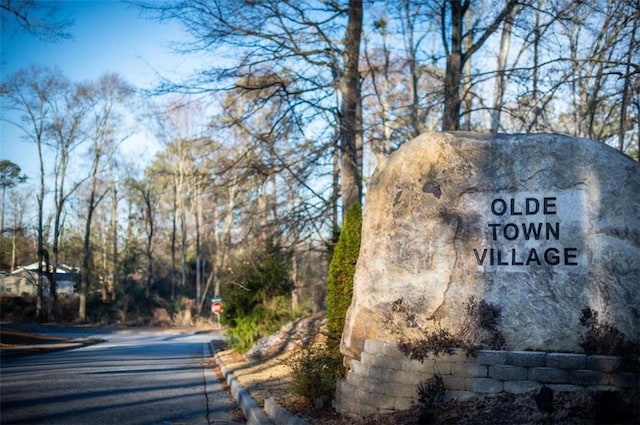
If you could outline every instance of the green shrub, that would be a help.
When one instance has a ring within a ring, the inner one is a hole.
[[[246,352],[260,338],[268,335],[279,329],[280,326],[293,319],[295,315],[290,306],[290,294],[294,287],[290,277],[291,254],[276,244],[268,242],[263,249],[241,258],[232,265],[230,271],[222,279],[222,295],[224,309],[221,318],[223,323],[228,326],[227,339],[228,344],[238,352]]]
[[[344,327],[346,314],[351,302],[353,290],[353,280],[360,247],[361,238],[362,216],[360,204],[355,204],[346,213],[344,224],[330,262],[327,286],[326,305],[327,311],[326,315],[328,334],[328,344],[331,349],[338,350],[341,336]]]
[[[296,394],[302,396],[308,403],[312,407],[323,407],[328,405],[329,401],[333,398],[337,380],[343,377],[342,357],[338,351],[329,348],[325,345],[314,345],[311,343],[299,350],[287,363],[291,370],[292,384],[292,391]]]
[[[6,294],[0,294],[0,319],[8,321],[23,322],[33,321],[36,317],[36,298],[26,294],[20,297]]]
[[[225,336],[225,341],[235,352],[243,353],[249,350],[260,336],[257,318],[249,316],[236,317],[235,326],[228,331]]]

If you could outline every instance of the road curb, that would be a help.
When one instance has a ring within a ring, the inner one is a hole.
[[[264,401],[264,407],[265,411],[269,418],[273,420],[276,425],[310,425],[301,418],[291,413],[285,409],[276,402],[274,398],[270,397]]]
[[[212,343],[210,341],[209,346],[210,350],[213,355],[216,362],[220,368],[223,376],[230,388],[231,394],[236,400],[237,405],[242,409],[244,415],[247,420],[247,425],[273,425],[273,423],[257,405],[250,395],[239,383],[231,371],[230,372],[220,359]]]
[[[259,407],[250,395],[239,383],[231,371],[228,370],[219,357],[214,346],[210,341],[209,348],[221,370],[223,376],[230,387],[232,396],[237,400],[238,406],[242,409],[244,414],[247,419],[247,425],[308,425],[307,422],[283,408],[272,398],[265,400],[265,407],[264,411]]]

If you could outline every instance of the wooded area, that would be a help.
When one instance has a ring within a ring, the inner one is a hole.
[[[253,1],[195,0],[134,3],[149,19],[180,21],[193,38],[180,41],[184,55],[197,54],[212,58],[212,66],[183,81],[165,81],[152,93],[139,91],[114,73],[89,82],[73,82],[44,63],[5,77],[1,84],[2,108],[16,112],[23,137],[38,148],[39,179],[24,181],[16,164],[1,162],[2,216],[0,239],[0,268],[9,272],[28,262],[75,265],[80,270],[78,319],[87,320],[87,298],[123,303],[136,290],[143,297],[176,304],[183,297],[194,299],[197,313],[203,313],[211,296],[223,296],[223,284],[242,286],[231,271],[236,263],[252,267],[251,258],[275,246],[290,254],[289,272],[293,285],[291,306],[316,311],[322,308],[329,255],[346,209],[357,203],[366,203],[366,182],[378,160],[427,130],[495,132],[556,132],[601,141],[638,160],[640,147],[640,0],[577,2],[570,0],[441,0],[428,2],[409,0],[257,0]],[[134,130],[128,123],[133,115],[163,146],[156,156],[137,163],[125,160],[120,148]],[[55,274],[51,275],[53,304],[38,306],[38,316],[55,316]],[[63,36],[69,23],[52,21],[51,37]],[[20,20],[22,15],[3,2],[0,8]]]

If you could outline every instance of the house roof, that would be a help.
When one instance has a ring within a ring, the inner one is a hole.
[[[62,274],[74,273],[78,273],[78,268],[64,264],[59,264],[56,270],[56,275],[58,276]],[[15,274],[25,270],[32,272],[38,272],[38,262],[36,262],[31,264],[19,267],[11,274]],[[46,268],[46,266],[43,262],[42,267],[44,271]],[[51,268],[51,264],[49,267]]]

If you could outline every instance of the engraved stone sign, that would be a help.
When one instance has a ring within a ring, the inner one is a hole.
[[[580,352],[579,340],[581,333],[579,318],[582,309],[588,307],[598,311],[602,320],[612,323],[631,339],[637,339],[640,332],[640,164],[600,142],[551,134],[485,136],[466,133],[427,133],[407,143],[378,166],[368,187],[363,213],[362,243],[356,270],[352,303],[347,315],[341,349],[346,358],[359,358],[365,339],[397,342],[397,335],[390,335],[380,312],[389,311],[391,304],[399,298],[418,303],[421,311],[441,326],[454,331],[460,326],[465,304],[471,296],[500,306],[502,313],[501,330],[510,349]]]
[[[587,273],[586,251],[581,237],[584,233],[584,224],[581,218],[585,209],[585,190],[573,189],[571,190],[558,190],[551,193],[521,192],[497,192],[487,201],[486,197],[462,196],[467,208],[477,208],[486,218],[486,222],[477,222],[483,241],[479,247],[473,248],[473,257],[481,270],[496,272],[520,272],[530,269],[552,267],[556,273]]]

